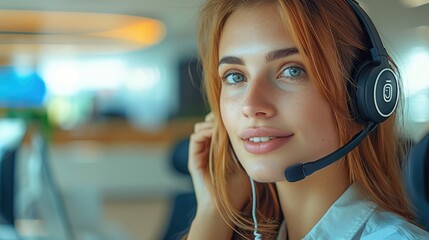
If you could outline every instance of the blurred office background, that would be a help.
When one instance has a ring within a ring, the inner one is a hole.
[[[0,5],[0,111],[1,117],[0,154],[11,145],[20,147],[15,156],[19,160],[15,167],[20,185],[16,187],[17,199],[16,227],[24,236],[45,235],[49,224],[66,232],[72,226],[76,239],[162,239],[166,230],[172,209],[172,199],[179,193],[193,191],[189,177],[176,171],[171,162],[175,146],[192,133],[194,123],[201,120],[208,111],[200,90],[200,71],[198,67],[196,41],[196,24],[198,11],[202,0],[103,0],[70,1],[64,0],[1,0]],[[417,141],[428,131],[429,121],[429,0],[361,0],[362,5],[373,19],[389,50],[400,67],[404,88],[405,127],[402,137]],[[33,209],[50,209],[51,218],[63,222],[56,225],[44,219],[43,214]],[[52,205],[36,204],[41,199]]]

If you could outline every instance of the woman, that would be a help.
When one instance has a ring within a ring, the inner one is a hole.
[[[382,123],[352,151],[338,161],[297,182],[287,182],[283,171],[292,165],[316,160],[338,149],[365,127],[351,112],[354,105],[350,99],[353,94],[348,91],[355,84],[351,78],[356,66],[369,58],[368,39],[353,11],[347,1],[331,0],[208,0],[201,13],[200,32],[200,53],[204,71],[206,92],[212,111],[203,122],[196,124],[195,130],[190,139],[189,168],[193,181],[198,204],[197,211],[188,235],[188,239],[248,239],[252,238],[275,239],[382,239],[390,237],[394,239],[416,239],[428,237],[427,233],[412,224],[413,217],[403,189],[397,152],[394,115]],[[251,184],[255,184],[256,192],[252,193]]]

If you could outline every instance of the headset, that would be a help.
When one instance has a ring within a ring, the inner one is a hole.
[[[353,75],[353,79],[357,85],[354,94],[352,91],[351,96],[355,95],[355,101],[354,105],[356,109],[352,111],[355,118],[362,122],[369,122],[380,123],[384,121],[393,114],[397,106],[399,98],[399,93],[398,78],[392,69],[389,63],[388,55],[383,45],[380,37],[372,21],[366,13],[355,0],[346,0],[352,8],[367,34],[371,44],[370,54],[371,52],[371,60],[361,63]]]
[[[352,150],[383,121],[393,114],[396,109],[399,98],[399,87],[398,78],[389,63],[389,58],[374,24],[366,13],[355,0],[346,0],[354,12],[365,31],[371,44],[370,49],[371,59],[362,63],[355,67],[354,73],[352,74],[354,85],[349,87],[349,93],[352,98],[349,107],[353,117],[358,122],[366,124],[366,128],[357,134],[347,143],[332,153],[322,158],[315,161],[304,163],[298,163],[289,167],[285,171],[285,177],[289,182],[293,182],[301,180],[316,171],[328,166],[343,157]]]

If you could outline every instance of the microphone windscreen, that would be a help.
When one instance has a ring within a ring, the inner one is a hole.
[[[295,164],[286,169],[285,174],[287,181],[292,182],[300,181],[306,177],[305,170],[302,163],[299,163]]]

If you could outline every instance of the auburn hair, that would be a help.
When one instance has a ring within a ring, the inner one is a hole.
[[[220,103],[221,83],[217,70],[219,59],[219,44],[223,27],[229,16],[238,8],[263,4],[274,4],[284,24],[285,28],[291,36],[301,56],[312,83],[329,103],[333,111],[340,143],[342,145],[349,141],[355,133],[363,129],[364,125],[355,120],[350,111],[353,100],[348,91],[350,84],[355,84],[351,76],[357,65],[370,58],[368,47],[369,40],[349,4],[343,0],[208,0],[200,12],[199,31],[199,52],[203,69],[205,93],[217,123],[216,130],[212,140],[210,155],[210,172],[215,190],[219,209],[226,221],[232,225],[236,233],[249,238],[253,227],[250,211],[251,201],[251,193],[249,192],[248,204],[242,209],[234,209],[227,194],[228,184],[226,176],[230,174],[241,174],[244,184],[249,184],[248,176],[235,158],[229,140],[228,135],[220,115]],[[342,161],[347,167],[350,181],[358,185],[368,197],[382,209],[396,213],[410,221],[414,218],[404,190],[399,157],[399,143],[396,129],[397,121],[396,114],[379,125],[369,137],[365,138],[359,146],[345,156]],[[280,224],[283,218],[275,187],[272,183],[257,183],[258,201],[258,230],[265,236],[276,236]]]

